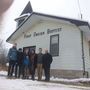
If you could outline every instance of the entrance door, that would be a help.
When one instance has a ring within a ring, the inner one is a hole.
[[[30,46],[26,47],[23,47],[23,53],[25,49],[28,49],[30,53],[32,49],[33,50],[36,50],[36,46]]]

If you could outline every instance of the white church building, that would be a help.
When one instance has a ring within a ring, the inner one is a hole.
[[[68,18],[56,16],[50,15],[45,14],[36,12],[33,11],[31,6],[29,2],[24,9],[19,17],[14,20],[17,22],[17,26],[15,32],[13,32],[11,36],[6,40],[7,42],[13,44],[13,43],[17,43],[17,48],[21,48],[24,49],[26,48],[33,49],[31,48],[35,49],[36,53],[38,53],[38,49],[42,47],[43,51],[44,54],[44,50],[47,48],[53,57],[53,61],[51,67],[51,76],[58,77],[69,78],[90,77],[90,26],[88,22],[87,21],[79,20]]]

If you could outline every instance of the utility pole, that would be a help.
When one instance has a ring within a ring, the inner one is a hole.
[[[82,50],[82,54],[83,66],[83,76],[84,78],[86,74],[85,61],[84,52],[84,48],[83,35],[83,31],[81,31],[81,40]],[[78,6],[80,14],[80,18],[82,21],[83,17],[81,10],[80,4],[80,0],[78,0]]]
[[[80,14],[80,19],[84,18],[83,17],[82,13],[81,12],[80,1],[78,0],[78,6]]]

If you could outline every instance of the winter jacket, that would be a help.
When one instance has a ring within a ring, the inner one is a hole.
[[[29,57],[31,61],[31,63],[34,67],[35,69],[37,66],[37,54],[30,54]]]
[[[46,54],[44,54],[43,57],[43,67],[51,68],[50,67],[50,63],[51,65],[53,58],[52,60],[52,56],[48,53]]]
[[[8,55],[8,59],[11,60],[16,61],[17,59],[17,49],[15,48],[10,48]]]
[[[25,54],[24,53],[23,64],[24,65],[28,65],[26,66],[30,65],[30,63],[29,56]]]
[[[42,64],[43,63],[42,60],[43,54],[41,53],[40,52],[37,56],[37,64]]]
[[[24,57],[24,53],[19,51],[18,50],[17,57],[17,62],[18,64],[22,64],[23,62]]]

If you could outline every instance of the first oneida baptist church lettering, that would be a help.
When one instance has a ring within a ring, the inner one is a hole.
[[[47,34],[49,34],[59,32],[63,29],[61,28],[57,28],[55,29],[47,29]],[[34,32],[33,34],[34,37],[38,36],[41,36],[45,34],[45,32]],[[33,35],[31,33],[27,33],[29,34],[24,34],[24,38],[29,38]]]

